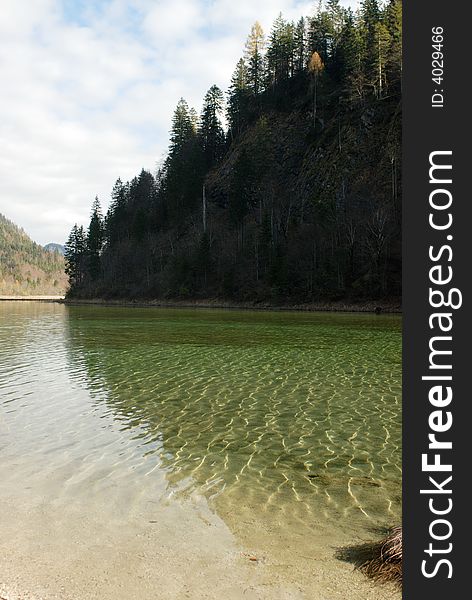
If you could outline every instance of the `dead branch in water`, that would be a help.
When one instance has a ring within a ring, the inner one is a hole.
[[[381,583],[388,582],[394,582],[401,585],[402,579],[402,527],[393,527],[382,541],[362,544],[339,549],[335,555],[338,559],[353,563],[355,567],[369,577]]]

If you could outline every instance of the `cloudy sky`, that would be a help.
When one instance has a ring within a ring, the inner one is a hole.
[[[36,241],[42,244],[53,242],[63,243],[74,223],[87,223],[93,198],[98,195],[105,209],[108,205],[110,191],[118,176],[127,181],[144,168],[155,172],[157,164],[165,154],[171,115],[181,95],[199,111],[204,93],[214,82],[226,91],[235,64],[241,55],[247,35],[254,21],[258,19],[267,32],[280,10],[289,20],[312,14],[317,2],[298,0],[1,0],[0,23],[0,212],[20,226]],[[343,4],[358,4],[345,0]]]

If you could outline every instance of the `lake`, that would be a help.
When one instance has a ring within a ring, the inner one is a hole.
[[[380,528],[401,522],[401,317],[385,315],[82,306],[32,302],[0,302],[0,593],[23,594],[25,598],[99,599],[149,598],[360,599],[401,597],[398,591],[374,584],[335,557],[338,547],[378,538]]]

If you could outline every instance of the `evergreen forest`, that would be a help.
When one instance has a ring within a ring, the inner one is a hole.
[[[401,0],[363,0],[356,12],[341,6],[339,0],[327,0],[314,5],[313,14],[291,23],[281,13],[266,33],[257,21],[250,31],[226,92],[211,84],[198,112],[180,98],[172,119],[167,156],[154,173],[143,170],[130,181],[116,180],[107,213],[103,215],[98,197],[93,201],[90,224],[72,228],[65,251],[70,298],[136,299],[225,299],[242,302],[281,304],[344,300],[357,301],[396,298],[401,296],[401,93],[402,61]]]

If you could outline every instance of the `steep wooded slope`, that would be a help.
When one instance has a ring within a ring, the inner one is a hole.
[[[25,232],[5,217],[0,214],[0,295],[61,295],[65,292],[67,281],[64,271],[64,259],[59,253],[46,250],[31,240]]]

